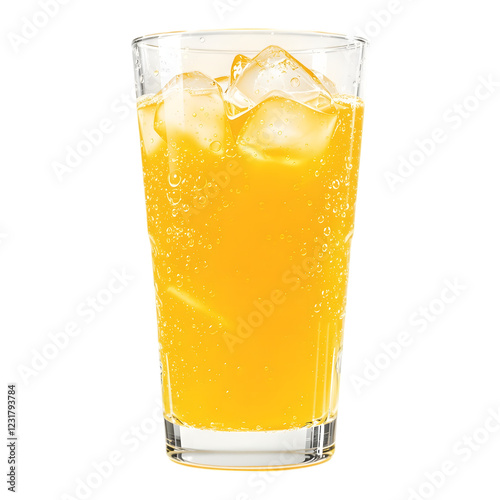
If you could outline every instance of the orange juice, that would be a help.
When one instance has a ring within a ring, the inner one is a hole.
[[[138,104],[149,236],[151,241],[156,292],[165,418],[175,424],[202,429],[229,431],[287,430],[329,422],[336,417],[350,244],[353,228],[364,103],[355,96],[334,93],[333,86],[321,85],[321,92],[315,91],[322,79],[291,60],[297,72],[290,81],[290,88],[280,88],[244,101],[241,96],[228,103],[234,76],[220,81],[196,72],[176,76],[160,94],[141,97]],[[236,80],[240,82],[250,59],[239,57]],[[301,95],[293,93],[301,84],[305,90]],[[242,95],[252,94],[241,84]]]

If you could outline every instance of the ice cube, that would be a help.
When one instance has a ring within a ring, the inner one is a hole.
[[[200,72],[191,72],[175,76],[161,91],[161,99],[156,109],[154,128],[158,135],[168,143],[169,155],[172,156],[173,150],[198,153],[201,149],[204,153],[222,156],[230,145],[232,140],[231,130],[226,116],[221,87],[212,79]]]
[[[334,83],[327,77],[318,71],[314,71],[315,76],[316,76],[327,90],[332,97],[332,101],[328,103],[320,96],[317,98],[313,99],[307,103],[308,105],[325,112],[331,112],[335,105],[334,101],[333,96],[338,95],[338,92]]]
[[[219,85],[221,88],[223,92],[225,92],[229,86],[230,80],[231,79],[227,76],[221,76],[223,77],[219,77],[215,78],[215,80]]]
[[[139,127],[142,147],[145,155],[149,157],[157,155],[162,149],[166,149],[166,143],[157,133],[154,129],[154,119],[158,102],[158,97],[149,95],[141,98],[137,103]]]
[[[282,92],[275,92],[251,111],[237,138],[237,145],[239,152],[250,160],[299,166],[321,156],[328,146],[336,125],[337,117],[335,113],[324,113],[311,108],[290,98]]]
[[[333,81],[331,80],[326,76],[318,71],[314,71],[315,76],[317,77],[327,90],[332,96],[333,96],[339,93]]]
[[[231,69],[231,74],[230,83],[233,83],[241,74],[243,70],[252,60],[246,56],[239,54],[234,58]]]
[[[226,98],[228,113],[231,118],[236,118],[253,107],[265,100],[269,93],[273,91],[283,91],[292,99],[315,109],[325,109],[330,107],[332,103],[332,97],[327,89],[314,73],[307,68],[285,50],[277,46],[269,46],[262,51],[244,67],[239,75],[230,85],[226,93]]]

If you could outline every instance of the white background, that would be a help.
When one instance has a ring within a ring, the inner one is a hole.
[[[90,499],[164,498],[218,500],[328,498],[381,500],[499,498],[500,432],[489,416],[500,411],[499,324],[499,143],[500,87],[498,12],[494,1],[414,0],[307,1],[223,0],[170,1],[66,0],[43,27],[35,28],[21,41],[23,27],[41,11],[37,0],[23,0],[2,6],[1,28],[2,94],[0,197],[0,289],[2,349],[2,400],[6,400],[6,382],[18,383],[18,499],[83,499],[76,486],[91,479]],[[152,420],[160,393],[153,288],[135,110],[127,97],[134,86],[130,42],[135,36],[162,31],[227,27],[258,27],[364,33],[371,39],[365,75],[366,113],[356,227],[352,253],[336,456],[326,465],[280,473],[223,472],[191,469],[167,461],[163,428]],[[104,119],[111,121],[113,130],[60,182],[52,166]],[[113,273],[124,270],[133,278],[94,319],[77,314],[78,306],[105,288]],[[73,321],[82,331],[31,377],[19,374],[51,342],[49,336],[61,331]],[[387,172],[397,173],[402,157],[417,163],[391,191]],[[387,360],[382,345],[395,341],[404,331],[412,341]],[[111,473],[100,481],[93,464],[109,460],[109,455],[122,457]],[[448,279],[459,284],[459,289],[446,304],[439,299]],[[489,92],[479,89],[482,100],[473,97],[482,78],[497,83]],[[440,144],[428,146],[436,127],[446,134]],[[446,461],[454,472],[446,476],[435,474]],[[414,141],[425,141],[430,153],[423,157]],[[6,471],[7,447],[1,446],[2,478]],[[434,313],[425,321],[418,315],[430,305]],[[3,405],[0,436],[7,433]],[[141,439],[130,437],[142,425]],[[466,103],[464,118],[457,110]]]

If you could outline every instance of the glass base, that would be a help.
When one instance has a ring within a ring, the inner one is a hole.
[[[315,465],[329,460],[334,453],[336,421],[296,430],[248,432],[231,432],[203,430],[180,426],[165,420],[167,454],[175,463],[196,467],[229,470],[275,470],[290,469]]]

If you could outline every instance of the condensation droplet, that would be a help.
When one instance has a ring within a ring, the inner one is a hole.
[[[219,141],[215,141],[210,144],[210,149],[215,152],[221,151],[220,150],[222,146],[220,142]]]
[[[171,187],[176,187],[180,184],[181,180],[181,178],[179,174],[175,172],[172,172],[168,174],[168,181]]]
[[[194,184],[194,187],[199,190],[203,189],[207,184],[207,180],[205,176],[203,175],[201,175],[197,177]]]
[[[171,191],[167,193],[167,198],[171,204],[172,205],[177,205],[181,200],[181,195],[179,191],[174,189],[174,190]]]
[[[295,88],[299,87],[300,85],[300,80],[298,78],[294,77],[295,78],[292,78],[290,82],[292,87]]]

